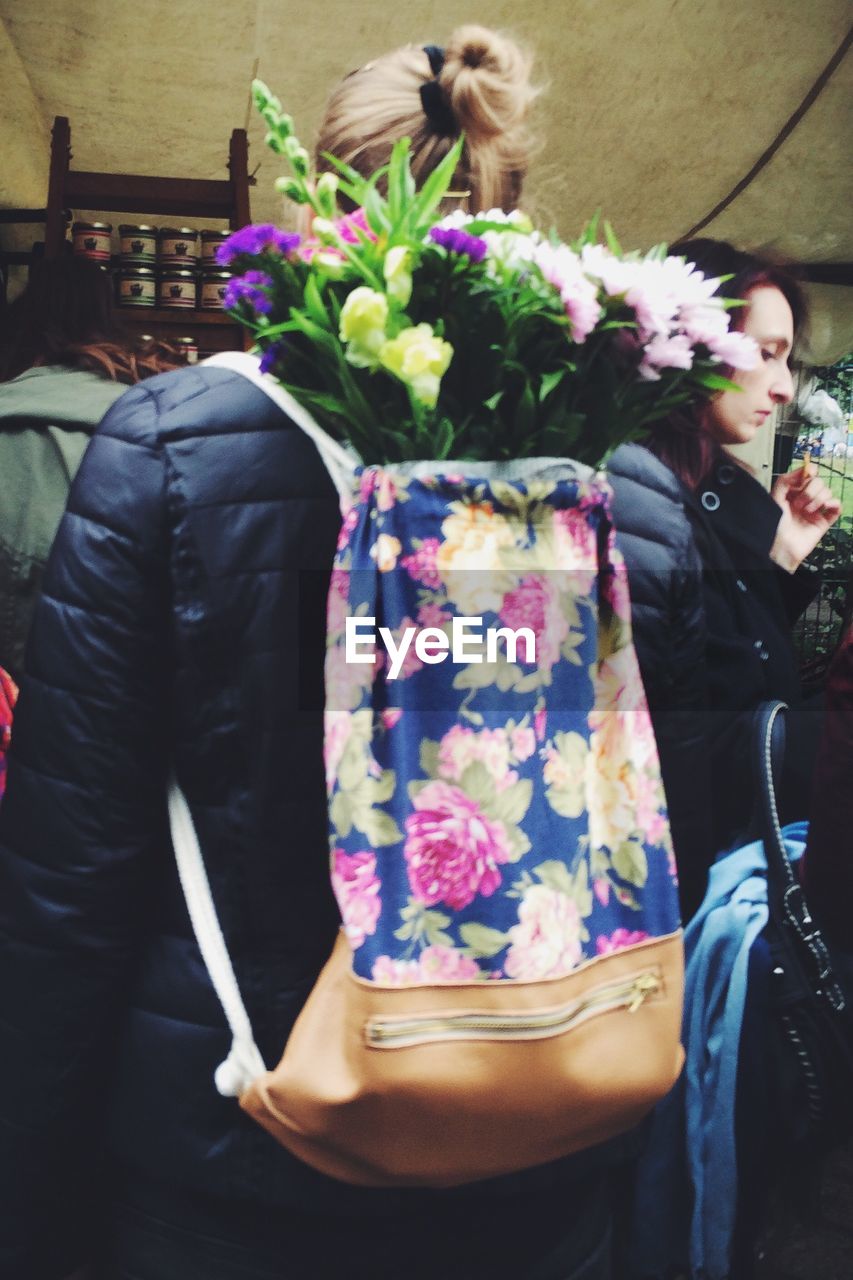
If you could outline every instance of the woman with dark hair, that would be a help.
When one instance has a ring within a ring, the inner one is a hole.
[[[0,666],[20,675],[24,647],[46,560],[67,499],[70,484],[96,426],[114,401],[141,378],[176,367],[181,362],[164,345],[137,349],[112,318],[112,290],[108,273],[86,259],[70,257],[35,265],[25,291],[4,311],[0,325]]]
[[[770,494],[727,449],[750,441],[766,426],[775,408],[794,396],[790,362],[807,316],[803,296],[794,279],[780,267],[722,242],[702,239],[673,247],[705,275],[724,279],[719,291],[744,302],[732,322],[758,344],[758,364],[736,378],[740,390],[723,390],[705,406],[665,418],[652,426],[644,443],[621,446],[610,461],[615,521],[631,578],[635,640],[658,741],[686,918],[695,912],[704,894],[707,869],[718,851],[731,845],[749,825],[754,794],[749,755],[751,715],[759,702],[773,697],[789,703],[789,742],[780,798],[783,822],[805,817],[820,720],[820,703],[803,698],[790,625],[815,595],[813,575],[803,562],[840,513],[840,504],[808,465],[778,478]]]

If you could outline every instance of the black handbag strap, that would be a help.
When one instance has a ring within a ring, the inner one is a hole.
[[[797,952],[817,995],[825,999],[836,1012],[844,1012],[846,1002],[841,988],[835,976],[827,947],[820,931],[811,914],[801,885],[788,856],[779,820],[776,798],[776,781],[780,778],[785,748],[785,715],[787,704],[777,700],[764,702],[757,708],[753,722],[753,756],[758,807],[758,822],[767,860],[768,904],[770,915]]]

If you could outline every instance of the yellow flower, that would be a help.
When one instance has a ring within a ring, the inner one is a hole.
[[[412,276],[409,268],[411,257],[410,250],[404,246],[395,246],[388,251],[384,263],[384,274],[388,295],[402,307],[406,306],[410,299],[412,291]]]
[[[371,550],[370,555],[375,561],[380,572],[388,572],[394,569],[402,549],[402,545],[399,539],[391,535],[383,533],[378,535],[375,543]]]
[[[436,567],[445,584],[448,596],[462,613],[479,616],[488,611],[499,612],[506,593],[517,585],[517,575],[505,570],[504,565],[515,540],[512,526],[505,516],[496,512],[490,502],[476,503],[451,503],[451,514],[442,523],[442,541],[436,554]]]
[[[340,339],[349,346],[345,358],[356,367],[374,368],[378,363],[380,352],[386,342],[385,328],[388,317],[388,301],[384,294],[365,286],[358,286],[349,294],[341,310],[339,332]]]
[[[409,386],[415,399],[427,407],[434,407],[438,397],[441,379],[449,364],[453,354],[453,347],[442,339],[436,337],[430,325],[423,323],[404,330],[395,338],[385,341],[379,352],[379,360],[382,365]]]

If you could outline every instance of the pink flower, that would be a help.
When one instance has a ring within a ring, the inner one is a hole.
[[[644,941],[649,935],[642,931],[633,931],[623,928],[617,928],[609,937],[605,935],[598,935],[596,942],[596,951],[598,955],[608,954]]]
[[[337,551],[340,553],[348,547],[351,535],[358,522],[358,508],[354,505],[349,507],[344,516],[337,543]]]
[[[545,740],[547,729],[547,713],[544,701],[537,705],[534,714],[534,729],[537,741],[541,742]]]
[[[420,956],[420,974],[422,981],[432,983],[446,983],[469,982],[480,978],[480,970],[478,964],[472,958],[453,948],[441,945],[433,945],[426,948]]]
[[[755,368],[758,362],[759,349],[754,339],[738,331],[731,331],[723,335],[709,339],[707,345],[712,354],[722,363],[736,369],[745,371]]]
[[[393,987],[399,987],[417,985],[420,981],[420,965],[418,961],[396,960],[386,955],[381,955],[374,961],[371,971],[373,981],[382,986]]]
[[[336,849],[332,854],[333,864],[331,877],[332,887],[339,905],[346,935],[354,950],[364,943],[366,936],[374,934],[381,908],[379,896],[380,882],[376,874],[376,857],[372,852],[363,851],[350,855],[341,849]]]
[[[566,245],[555,245],[544,241],[535,247],[534,258],[542,273],[543,277],[557,289],[570,320],[572,341],[579,344],[584,342],[595,327],[602,314],[596,286],[584,273],[580,258]]]
[[[389,707],[382,710],[380,714],[380,719],[383,726],[386,730],[393,729],[399,722],[403,714],[402,708],[394,707]]]
[[[689,340],[683,333],[668,337],[657,335],[645,346],[642,362],[639,367],[640,376],[648,380],[659,380],[661,368],[677,368],[687,370],[693,366],[693,351]]]
[[[513,755],[520,762],[528,760],[535,750],[536,742],[534,731],[529,727],[518,726],[512,733],[511,738]]]
[[[328,708],[324,715],[324,759],[327,791],[330,795],[337,777],[337,772],[343,753],[352,733],[352,718],[348,710]]]
[[[358,232],[362,232],[368,239],[376,241],[377,237],[367,223],[366,214],[364,208],[358,208],[354,212],[345,215],[336,221],[336,226],[342,240],[347,243],[356,244],[361,242]]]
[[[519,585],[504,596],[499,613],[501,621],[513,631],[525,626],[534,632],[537,666],[552,667],[559,657],[561,646],[569,630],[569,625],[551,583],[545,575],[536,575],[523,578]],[[518,646],[518,658],[522,660],[526,657],[526,648],[523,643]]]
[[[510,945],[506,958],[505,970],[508,977],[531,981],[564,975],[574,969],[583,957],[580,938],[581,918],[576,902],[567,894],[536,884],[526,890],[519,909],[519,922],[508,930]]]
[[[596,898],[602,906],[607,906],[610,896],[610,884],[606,877],[596,877],[593,881],[593,890]]]
[[[451,619],[452,615],[435,602],[428,602],[421,605],[418,611],[417,618],[420,628],[434,627],[441,628]]]
[[[504,729],[485,729],[477,732],[465,726],[455,725],[441,739],[439,750],[439,770],[443,777],[456,781],[460,780],[469,765],[476,762],[484,765],[494,783],[496,791],[503,791],[517,781],[518,775],[510,767],[510,741]]]
[[[487,819],[476,803],[458,787],[441,780],[428,782],[416,795],[413,802],[415,810],[405,821],[407,835],[404,849],[411,889],[415,897],[430,906],[442,902],[459,911],[469,904],[477,894],[489,897],[502,882],[498,867],[510,860],[511,850],[503,824]]]
[[[411,554],[403,558],[400,562],[412,578],[429,588],[435,590],[441,587],[441,578],[436,567],[436,557],[441,541],[435,537],[430,537],[423,540],[418,548]]]
[[[334,568],[331,575],[327,605],[327,635],[338,636],[344,632],[346,620],[349,612],[349,601],[348,597],[350,576],[348,571],[338,568]]]

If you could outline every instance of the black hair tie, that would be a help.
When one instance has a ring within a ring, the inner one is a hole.
[[[422,84],[419,90],[423,109],[426,116],[436,133],[445,136],[455,135],[458,131],[455,115],[437,78],[440,74],[445,62],[444,48],[434,45],[426,45],[424,49],[434,78]]]

